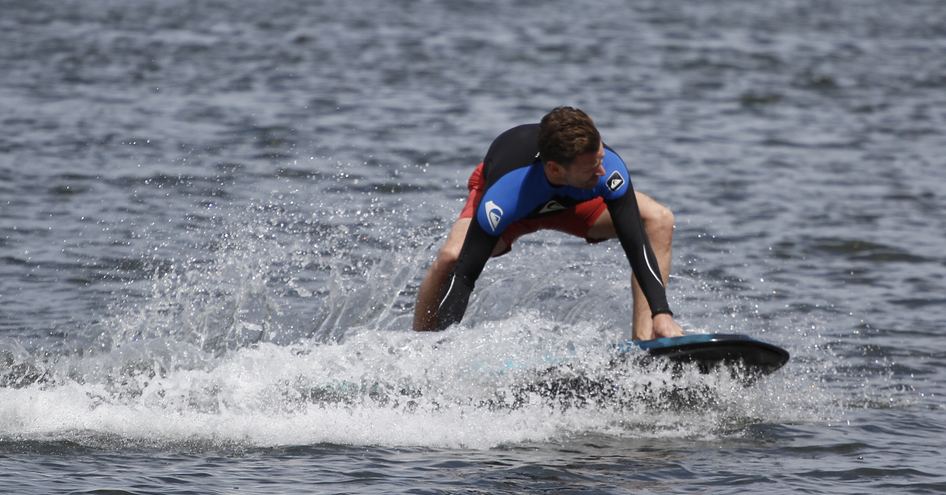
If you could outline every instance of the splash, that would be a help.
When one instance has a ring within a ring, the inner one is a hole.
[[[336,344],[309,340],[290,345],[259,343],[191,367],[170,367],[159,359],[130,361],[117,354],[83,359],[83,370],[72,367],[68,374],[28,385],[0,388],[0,429],[5,437],[21,439],[82,439],[116,436],[128,442],[154,444],[201,442],[216,445],[276,446],[327,443],[366,445],[484,448],[524,442],[555,441],[590,432],[624,436],[716,438],[736,434],[747,425],[763,422],[812,421],[812,393],[788,377],[775,377],[748,388],[726,371],[702,376],[694,369],[675,374],[658,367],[640,367],[631,358],[617,363],[607,351],[607,336],[589,324],[565,328],[530,313],[472,328],[459,327],[438,335],[363,330]]]
[[[605,299],[606,318],[591,319],[586,312],[593,294],[574,289],[589,270],[601,270],[596,279],[619,286],[627,280],[593,258],[561,267],[558,286],[520,272],[487,274],[468,321],[443,333],[416,333],[409,330],[411,295],[429,256],[429,240],[396,234],[381,207],[364,214],[303,207],[289,208],[285,201],[230,214],[215,225],[202,257],[182,260],[155,271],[143,298],[113,306],[87,346],[51,355],[13,347],[0,351],[0,437],[16,440],[69,440],[86,443],[283,446],[325,444],[486,448],[525,442],[557,441],[588,433],[635,437],[714,438],[741,434],[747,425],[768,422],[824,421],[830,397],[810,374],[791,368],[748,387],[725,370],[703,375],[693,369],[676,372],[615,355],[609,346],[623,336],[609,321],[621,319],[627,305]],[[565,320],[550,317],[549,305],[565,310]],[[527,243],[521,264],[531,264]],[[489,305],[502,292],[506,304]],[[322,211],[316,219],[304,212]]]

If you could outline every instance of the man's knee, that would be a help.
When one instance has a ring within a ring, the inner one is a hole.
[[[456,263],[469,227],[471,220],[467,218],[463,218],[456,221],[450,230],[447,237],[438,252],[433,264],[433,268],[440,271],[451,271]]]
[[[448,271],[453,269],[453,267],[456,263],[459,257],[460,246],[456,246],[450,243],[447,243],[441,247],[434,262],[435,269]]]
[[[659,203],[653,202],[646,210],[642,210],[642,218],[646,230],[652,235],[672,235],[675,223],[675,217],[671,209]]]
[[[654,220],[655,224],[662,228],[672,230],[674,226],[675,222],[674,214],[671,209],[659,203],[656,211]]]
[[[636,191],[637,199],[641,217],[647,227],[666,229],[672,229],[675,221],[673,212],[669,208],[643,193]]]

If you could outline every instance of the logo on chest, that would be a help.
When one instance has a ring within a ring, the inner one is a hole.
[[[618,171],[614,171],[608,178],[606,182],[607,187],[610,191],[614,192],[621,188],[624,184],[625,180]]]
[[[538,212],[540,214],[548,213],[563,210],[567,208],[556,200],[551,200],[544,205]]]

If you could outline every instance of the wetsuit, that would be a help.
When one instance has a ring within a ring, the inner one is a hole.
[[[538,124],[527,124],[507,130],[495,139],[484,158],[482,173],[485,178],[485,191],[479,201],[455,266],[442,295],[437,312],[437,328],[442,329],[462,319],[475,283],[503,232],[517,221],[547,215],[556,215],[583,202],[602,197],[610,214],[619,240],[654,315],[662,313],[671,314],[656,259],[643,227],[638,206],[626,165],[614,151],[606,146],[603,162],[604,174],[593,189],[581,189],[569,186],[555,186],[548,181],[538,150]]]

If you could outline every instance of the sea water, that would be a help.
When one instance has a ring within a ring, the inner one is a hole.
[[[493,4],[476,2],[166,2],[134,5],[107,2],[3,3],[0,34],[0,492],[17,493],[388,493],[938,492],[946,491],[943,327],[946,278],[944,197],[946,142],[946,13],[936,1],[892,7],[882,2],[594,2]],[[438,334],[409,331],[417,288],[466,195],[466,179],[496,133],[532,121],[560,103],[583,107],[630,166],[634,187],[674,209],[677,223],[669,298],[678,319],[690,333],[744,333],[785,347],[793,356],[786,368],[748,386],[726,371],[670,370],[614,355],[610,345],[628,337],[631,307],[629,266],[617,241],[593,245],[552,232],[521,238],[510,254],[489,261],[463,323]]]

